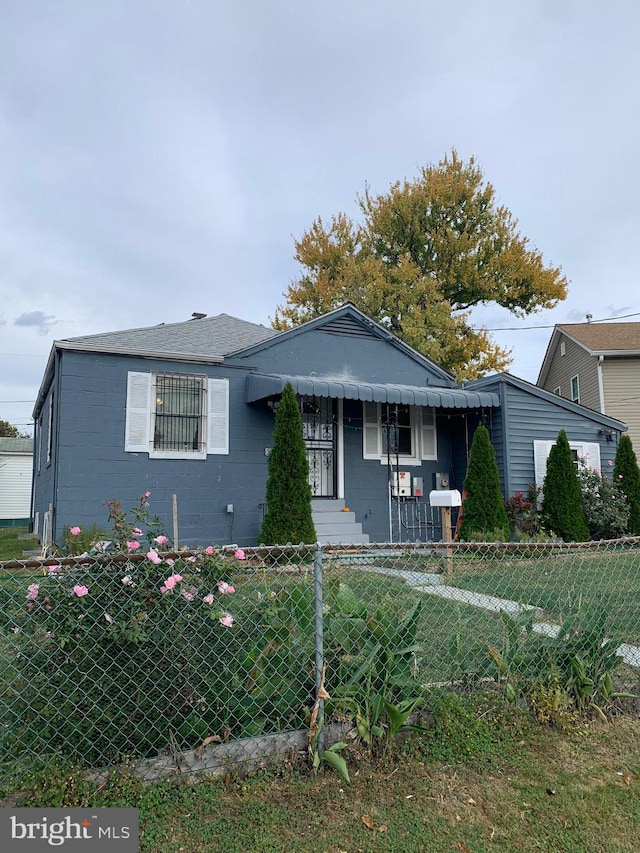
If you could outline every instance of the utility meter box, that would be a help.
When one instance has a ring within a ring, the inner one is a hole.
[[[393,496],[410,497],[411,495],[411,474],[407,471],[402,471],[398,472],[393,472],[392,491]]]
[[[437,489],[430,492],[429,497],[430,505],[433,507],[458,507],[462,505],[461,494],[458,490],[451,490]]]
[[[438,472],[434,474],[434,484],[433,488],[436,490],[448,490],[450,486],[449,474],[444,472]]]

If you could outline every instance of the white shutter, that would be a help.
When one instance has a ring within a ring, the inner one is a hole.
[[[150,423],[152,378],[150,373],[128,372],[127,377],[127,393],[125,435],[125,452],[149,452]]]
[[[547,461],[551,448],[557,442],[553,441],[534,440],[534,460],[535,482],[538,487],[542,488],[546,474]]]
[[[435,409],[422,407],[421,412],[422,450],[422,459],[437,460],[437,442],[436,419]]]
[[[380,459],[381,453],[381,438],[379,418],[379,403],[367,401],[363,403],[363,459]]]
[[[207,393],[207,454],[229,454],[229,384],[227,379],[209,379]]]
[[[599,474],[601,471],[600,445],[597,443],[585,443],[583,446],[584,450],[585,462],[588,468],[596,470]]]

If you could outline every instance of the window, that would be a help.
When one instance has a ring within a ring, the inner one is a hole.
[[[153,448],[156,451],[203,452],[205,448],[203,428],[204,412],[203,403],[205,378],[197,376],[180,376],[161,374],[155,376]]]
[[[367,402],[363,404],[363,459],[376,459],[385,465],[389,457],[398,458],[406,465],[420,465],[423,459],[437,459],[436,423],[435,410],[401,404]]]
[[[588,467],[600,472],[600,445],[597,443],[569,441],[573,464],[577,468],[581,461]],[[534,454],[535,482],[538,487],[542,487],[546,473],[547,459],[552,446],[557,442],[553,441],[534,441]]]
[[[566,348],[565,341],[560,342],[560,354],[563,358],[566,354]]]
[[[571,400],[576,403],[580,403],[579,384],[579,378],[577,375],[571,378]]]
[[[555,388],[553,392],[556,396],[561,396],[561,390],[560,386],[559,386]]]
[[[163,373],[156,374],[128,372],[125,435],[125,452],[148,452],[151,458],[190,459],[204,459],[209,454],[228,454],[228,410],[229,406],[228,379],[210,379],[202,375]]]

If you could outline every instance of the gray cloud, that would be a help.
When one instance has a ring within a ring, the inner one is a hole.
[[[23,313],[13,321],[15,326],[32,327],[36,328],[40,335],[44,335],[48,333],[52,325],[56,323],[56,318],[52,315],[48,315],[41,311],[32,311]]]

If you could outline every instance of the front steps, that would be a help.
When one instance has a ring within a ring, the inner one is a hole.
[[[345,511],[345,501],[336,499],[313,499],[311,503],[313,521],[315,526],[317,541],[320,544],[338,545],[369,544],[369,535],[362,533],[362,525],[355,520],[355,512]]]

